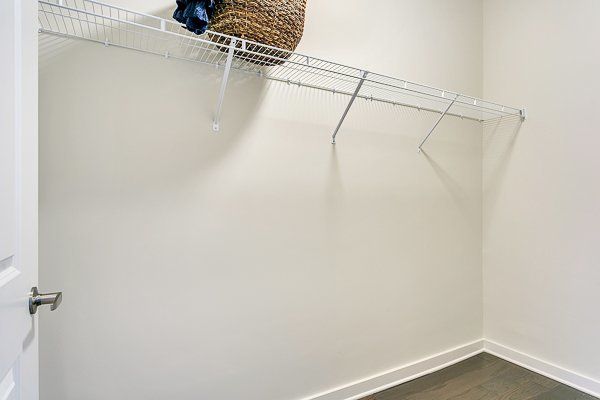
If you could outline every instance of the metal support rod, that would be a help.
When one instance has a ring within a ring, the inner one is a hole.
[[[418,150],[421,151],[422,147],[424,144],[432,134],[442,120],[448,112],[450,109],[455,103],[458,97],[459,96],[456,96],[438,119],[434,125],[429,132],[421,142],[418,147]]]
[[[213,122],[213,131],[218,132],[220,129],[220,120],[222,108],[224,100],[225,93],[228,82],[229,76],[231,69],[234,53],[236,47],[237,41],[236,39],[231,39],[225,66],[218,99],[216,109],[215,116]]]
[[[361,88],[364,83],[368,73],[367,71],[363,71],[362,76],[349,102],[336,128],[332,136],[332,144],[336,144],[336,138],[337,134],[343,123],[348,113],[359,93]]]

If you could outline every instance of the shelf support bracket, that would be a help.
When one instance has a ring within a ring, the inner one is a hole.
[[[521,120],[522,122],[526,120],[527,116],[527,112],[525,108],[521,109],[519,113],[520,115]]]
[[[349,111],[357,97],[360,91],[360,90],[364,83],[368,74],[368,71],[363,71],[359,82],[346,108],[334,132],[332,136],[332,144],[336,144],[336,137]]]
[[[220,129],[220,121],[223,103],[231,69],[234,54],[237,42],[237,39],[231,39],[224,69],[223,77],[221,83],[215,114],[213,122],[213,131],[217,133]]]
[[[440,116],[434,125],[420,143],[418,147],[418,149],[419,153],[422,149],[422,147],[432,134],[435,130],[439,124],[446,115],[450,109],[455,103],[458,97],[457,95],[451,102],[445,110]]]

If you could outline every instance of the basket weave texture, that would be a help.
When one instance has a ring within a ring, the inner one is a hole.
[[[295,50],[302,37],[304,27],[306,0],[219,0],[216,9],[211,21],[209,29],[228,35],[291,51]]]

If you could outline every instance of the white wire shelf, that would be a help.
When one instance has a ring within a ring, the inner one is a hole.
[[[525,117],[524,109],[507,106],[458,93],[379,74],[254,42],[209,31],[199,36],[188,31],[177,22],[92,0],[38,0],[39,30],[43,33],[95,42],[197,63],[215,65],[224,69],[224,73],[213,127],[215,131],[219,130],[219,120],[230,70],[253,74],[272,80],[351,96],[350,101],[334,133],[334,139],[355,98],[359,98],[428,111],[441,114],[440,120],[446,115],[474,120],[481,122],[502,117],[512,116]]]

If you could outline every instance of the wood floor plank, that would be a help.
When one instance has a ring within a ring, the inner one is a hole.
[[[599,400],[593,397],[550,379],[486,353],[483,353],[436,372],[370,396],[361,400]]]
[[[577,390],[562,384],[558,384],[560,385],[554,389],[541,394],[533,398],[532,400],[597,400],[596,398],[587,394],[581,392]]]

